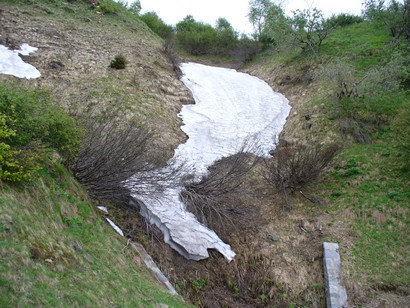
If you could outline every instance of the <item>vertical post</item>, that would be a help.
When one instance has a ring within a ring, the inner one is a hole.
[[[341,275],[340,268],[341,262],[339,252],[339,245],[336,243],[332,243],[324,242],[323,246],[324,250],[324,268],[326,288],[326,292],[327,308],[344,308],[348,307],[347,296],[346,289],[342,286],[341,281]]]

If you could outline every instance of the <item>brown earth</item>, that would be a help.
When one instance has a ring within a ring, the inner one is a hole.
[[[128,114],[132,115],[155,131],[156,135],[155,147],[167,156],[171,156],[173,148],[186,138],[180,128],[180,119],[176,116],[183,103],[193,103],[192,95],[175,76],[172,67],[163,51],[162,41],[149,30],[143,22],[129,22],[119,19],[113,20],[92,10],[84,10],[84,5],[67,4],[62,8],[55,9],[34,2],[31,6],[16,7],[3,4],[0,13],[0,43],[16,49],[22,42],[38,48],[37,52],[24,57],[25,61],[35,66],[41,73],[41,77],[33,80],[18,80],[18,82],[38,87],[46,87],[50,89],[55,103],[68,109],[71,114],[75,114],[113,109],[128,110]],[[111,61],[119,54],[125,55],[128,62],[125,70],[116,70],[109,67]],[[17,78],[2,75],[0,80],[17,80]]]
[[[263,179],[260,168],[256,168],[240,187],[240,192],[231,193],[219,200],[218,205],[226,215],[213,220],[212,226],[223,239],[232,246],[237,255],[231,263],[227,263],[220,254],[211,251],[210,259],[198,262],[186,260],[163,243],[161,234],[153,227],[146,225],[134,208],[109,208],[128,236],[140,241],[153,256],[160,267],[180,293],[197,305],[208,307],[251,307],[264,306],[287,307],[292,303],[309,307],[324,307],[325,303],[322,263],[322,242],[328,239],[344,238],[340,247],[348,252],[342,256],[348,258],[353,236],[350,230],[351,214],[346,211],[335,217],[326,212],[326,200],[321,200],[321,205],[314,205],[299,193],[292,196],[293,208],[290,212],[285,210],[284,201]],[[67,3],[63,11],[34,4],[30,7],[19,7],[2,4],[0,12],[0,43],[14,47],[24,42],[40,49],[24,59],[40,70],[42,77],[35,80],[17,80],[13,77],[1,76],[0,81],[15,81],[40,87],[49,87],[56,104],[63,106],[73,115],[89,110],[100,110],[112,106],[122,106],[157,132],[155,146],[159,152],[165,152],[164,159],[172,155],[173,149],[186,138],[179,128],[180,121],[177,115],[183,103],[192,103],[192,96],[175,75],[163,52],[162,42],[142,24],[136,25],[97,14],[93,11],[83,12],[81,7]],[[309,105],[309,97],[319,89],[310,77],[311,67],[288,69],[284,67],[269,70],[261,63],[244,70],[267,81],[274,90],[285,94],[293,107],[281,138],[290,142],[305,140],[316,134],[334,137],[317,124],[321,116],[321,106]],[[347,261],[342,269],[350,298],[365,307],[391,307],[389,303],[395,303],[394,307],[404,307],[409,294],[408,290],[376,290],[363,292],[360,286],[349,280],[351,268]],[[129,60],[126,70],[116,70],[109,68],[110,61],[118,54],[123,54]],[[308,190],[303,192],[305,196],[313,197],[313,193]]]

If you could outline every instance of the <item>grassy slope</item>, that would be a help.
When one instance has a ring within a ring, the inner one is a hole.
[[[177,307],[185,306],[180,298],[171,296],[152,276],[144,267],[139,256],[126,245],[126,239],[116,234],[100,216],[82,188],[60,164],[56,163],[41,170],[37,179],[25,187],[14,187],[4,184],[0,189],[0,256],[2,261],[0,265],[0,307],[23,306],[110,306],[114,305],[127,306],[151,306],[157,303],[164,303]]]
[[[337,58],[342,59],[355,67],[359,75],[363,75],[387,59],[392,54],[387,47],[390,43],[388,31],[384,28],[365,23],[337,29],[325,40],[318,55],[262,57],[249,68],[258,67],[264,76],[269,79],[269,70],[280,75],[273,83],[280,90],[286,90],[293,94],[295,112],[288,121],[294,127],[302,127],[305,113],[313,112],[312,128],[308,130],[299,129],[287,135],[295,139],[303,140],[317,134],[323,138],[339,139],[346,142],[346,147],[338,156],[332,169],[328,170],[319,183],[310,186],[308,193],[319,195],[327,204],[326,208],[314,206],[306,202],[304,211],[312,216],[319,216],[328,213],[327,228],[336,230],[333,234],[324,239],[339,242],[342,248],[343,269],[345,281],[353,298],[368,294],[366,289],[383,289],[386,285],[393,290],[410,285],[409,246],[409,206],[410,202],[409,177],[403,170],[403,155],[398,146],[397,138],[392,128],[393,121],[403,108],[409,108],[409,94],[404,92],[394,94],[375,101],[380,112],[384,115],[386,120],[372,136],[373,142],[369,144],[356,144],[345,135],[340,135],[332,115],[333,98],[329,98],[326,80],[316,80],[311,84],[288,86],[291,88],[301,86],[305,89],[295,94],[288,88],[278,86],[278,80],[284,79],[287,74],[293,77],[299,73],[303,67],[314,68],[320,63],[326,63]],[[356,112],[367,112],[366,105]],[[341,224],[343,229],[338,229]]]
[[[0,196],[0,254],[2,261],[0,265],[0,303],[2,307],[35,305],[60,306],[108,306],[112,305],[139,306],[149,306],[158,303],[166,303],[177,307],[183,305],[180,298],[169,295],[165,289],[159,285],[142,264],[137,253],[126,247],[126,240],[117,235],[100,217],[84,191],[61,164],[56,163],[41,170],[38,177],[32,184],[22,187],[13,187],[3,184]]]
[[[83,189],[59,162],[47,162],[32,183],[15,186],[0,182],[0,307],[29,306],[114,306],[147,307],[162,303],[175,307],[187,306],[179,296],[171,296],[144,266],[138,254],[127,245],[126,239],[119,236],[109,227]],[[101,62],[96,57],[93,61],[85,59],[86,63],[76,62],[79,72],[67,77],[76,86],[69,89],[68,94],[59,90],[58,85],[64,85],[61,79],[51,76],[56,73],[48,68],[48,60],[58,56],[66,64],[64,72],[71,72],[71,63],[63,55],[70,52],[67,48],[87,45],[86,39],[92,39],[94,22],[102,23],[101,28],[94,31],[97,37],[103,30],[109,38],[110,33],[127,43],[137,38],[139,43],[136,47],[142,54],[136,59],[150,65],[155,61],[162,61],[156,50],[160,44],[148,30],[133,16],[122,12],[116,15],[101,16],[84,6],[86,2],[78,2],[72,5],[61,1],[7,1],[2,8],[6,17],[11,13],[16,21],[14,36],[19,38],[21,27],[28,27],[38,29],[29,33],[27,39],[43,47],[41,55],[47,55],[43,63],[41,57],[34,57],[35,65],[41,67],[43,78],[39,82],[56,90],[53,98],[58,102],[83,101],[84,97],[95,95],[99,102],[118,104],[122,97],[115,98],[115,93],[120,92],[118,84],[114,85],[113,78],[106,77],[106,63],[116,52],[99,49],[106,59],[102,64],[102,76],[94,87],[88,88],[84,85],[90,75],[82,71],[82,66],[92,62],[96,67]],[[75,31],[78,25],[77,41],[66,46],[64,40],[56,40],[55,48],[47,49],[48,24],[45,19],[54,24],[55,35],[67,34],[67,43],[71,38],[66,30]],[[115,81],[119,80],[123,83],[132,71],[121,74],[113,72]],[[149,49],[152,61],[141,60],[145,55],[143,47]],[[144,107],[143,112],[157,112],[154,107]],[[8,82],[11,78],[3,75],[2,80]],[[142,94],[150,97],[150,87],[147,92]],[[128,83],[122,87],[126,90],[130,88]],[[20,81],[29,84],[37,81]],[[56,54],[46,54],[55,49]],[[139,94],[125,92],[130,96]],[[18,19],[27,15],[29,19]],[[144,78],[148,83],[152,78]],[[170,75],[169,71],[164,70],[165,74]],[[137,66],[138,61],[131,64]]]
[[[409,108],[410,97],[408,93],[398,93],[379,101],[381,112],[389,119],[372,136],[373,140],[372,144],[352,144],[341,153],[334,169],[329,173],[325,183],[321,187],[323,196],[329,198],[331,209],[335,215],[348,211],[352,225],[352,231],[355,239],[352,247],[351,254],[354,264],[351,278],[366,285],[380,286],[384,285],[397,286],[410,284],[409,248],[409,206],[410,202],[409,177],[402,169],[403,162],[395,133],[392,129],[391,124],[403,108]],[[387,31],[382,27],[377,27],[364,23],[336,31],[324,45],[320,57],[343,57],[360,72],[364,73],[380,64],[391,55],[387,46],[390,40]],[[334,239],[340,241],[344,239]]]

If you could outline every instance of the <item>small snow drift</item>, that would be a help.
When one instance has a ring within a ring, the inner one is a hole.
[[[34,52],[38,49],[30,46],[25,43],[20,46],[20,50],[11,50],[4,46],[0,44],[0,74],[12,75],[19,78],[25,78],[29,79],[36,78],[40,77],[40,72],[33,66],[25,62],[20,58],[19,54],[24,55],[28,55],[33,52]]]

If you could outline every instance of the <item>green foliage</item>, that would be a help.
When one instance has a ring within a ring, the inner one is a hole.
[[[225,18],[219,18],[216,23],[216,28],[215,26],[216,34],[216,38],[215,53],[221,55],[228,55],[235,48],[238,43],[238,34],[231,25]]]
[[[124,6],[120,3],[110,0],[103,0],[97,8],[97,10],[105,14],[117,14],[122,10],[124,9]]]
[[[8,120],[8,124],[17,134],[10,139],[10,145],[18,147],[27,147],[30,143],[38,141],[56,150],[66,158],[70,158],[74,156],[81,142],[81,132],[74,118],[67,115],[65,111],[61,108],[52,104],[50,100],[49,92],[44,90],[35,90],[2,84],[0,84],[0,112],[6,115]]]
[[[297,41],[301,44],[303,50],[317,51],[321,45],[323,41],[328,35],[331,29],[329,25],[326,21],[323,15],[322,11],[316,8],[311,9],[297,10],[293,12],[293,16],[291,20],[292,27],[294,31],[293,35]]]
[[[371,142],[371,136],[383,129],[399,111],[402,107],[403,102],[406,100],[406,95],[402,88],[402,82],[408,78],[410,71],[408,56],[402,54],[401,49],[390,49],[390,55],[385,57],[382,63],[369,69],[365,73],[361,73],[352,66],[340,60],[335,61],[322,68],[321,73],[328,86],[331,86],[333,94],[331,114],[333,118],[339,121],[341,132],[351,134],[356,141],[366,143]]]
[[[139,0],[134,0],[134,2],[130,3],[128,7],[128,10],[134,14],[140,15],[139,14],[142,8],[141,4]]]
[[[398,38],[404,35],[408,40],[410,37],[410,4],[408,0],[406,0],[402,3],[396,0],[392,0],[387,4],[385,0],[366,0],[364,3],[364,16],[369,20],[386,25],[389,29],[392,36]]]
[[[397,140],[399,149],[402,154],[401,157],[401,161],[403,162],[405,170],[410,174],[410,104],[407,102],[399,112],[396,118],[393,123],[393,127],[396,137],[395,139]]]
[[[206,55],[229,56],[235,53],[239,43],[238,34],[227,20],[223,18],[218,19],[215,28],[208,24],[195,21],[192,16],[189,15],[176,25],[177,35],[176,35],[179,45],[189,53],[195,55]]]
[[[34,151],[26,151],[23,153],[20,151],[14,149],[7,143],[9,138],[16,136],[16,132],[7,126],[7,119],[5,115],[0,113],[0,180],[7,181],[16,182],[25,181],[29,179],[34,172],[38,170],[38,165],[32,162],[36,159],[35,155],[30,155]]]
[[[165,39],[172,35],[173,31],[174,31],[172,26],[168,25],[154,12],[147,12],[140,17],[142,21],[144,21],[152,31],[162,38]]]
[[[269,9],[273,4],[270,0],[252,0],[249,5],[249,12],[248,14],[249,20],[252,24],[255,30],[255,36],[258,41],[262,37],[264,30],[265,32],[266,21]]]
[[[191,285],[194,291],[196,292],[200,292],[206,284],[206,283],[205,279],[201,278],[198,278],[198,279],[191,281]]]
[[[28,180],[39,167],[41,161],[45,154],[45,148],[48,147],[57,150],[65,159],[71,159],[75,154],[78,149],[81,139],[81,131],[77,126],[74,119],[68,116],[62,109],[55,106],[50,103],[49,93],[44,91],[32,90],[19,87],[0,84],[0,134],[1,148],[0,153],[1,179],[15,182]]]
[[[251,39],[245,35],[243,35],[240,39],[234,51],[233,50],[233,55],[235,59],[238,63],[246,63],[250,61],[254,58],[255,58],[262,48],[262,44],[256,41]]]
[[[285,15],[284,11],[281,6],[274,3],[269,0],[252,0],[250,4],[248,17],[255,30],[254,37],[262,44],[264,49],[272,46],[272,45],[276,46],[280,45],[289,44],[289,40],[292,32],[290,20]]]
[[[327,20],[328,25],[332,28],[339,27],[345,27],[351,25],[360,23],[364,21],[363,17],[345,13],[341,13],[337,15],[333,15],[329,18]]]
[[[217,34],[214,28],[208,24],[203,23],[195,21],[191,15],[189,15],[176,25],[177,33],[177,38],[179,43],[185,50],[194,55],[199,55],[212,54],[216,45],[217,39]]]
[[[114,59],[110,63],[110,67],[116,69],[125,69],[127,62],[127,61],[124,55],[120,54],[118,55],[116,55]]]

